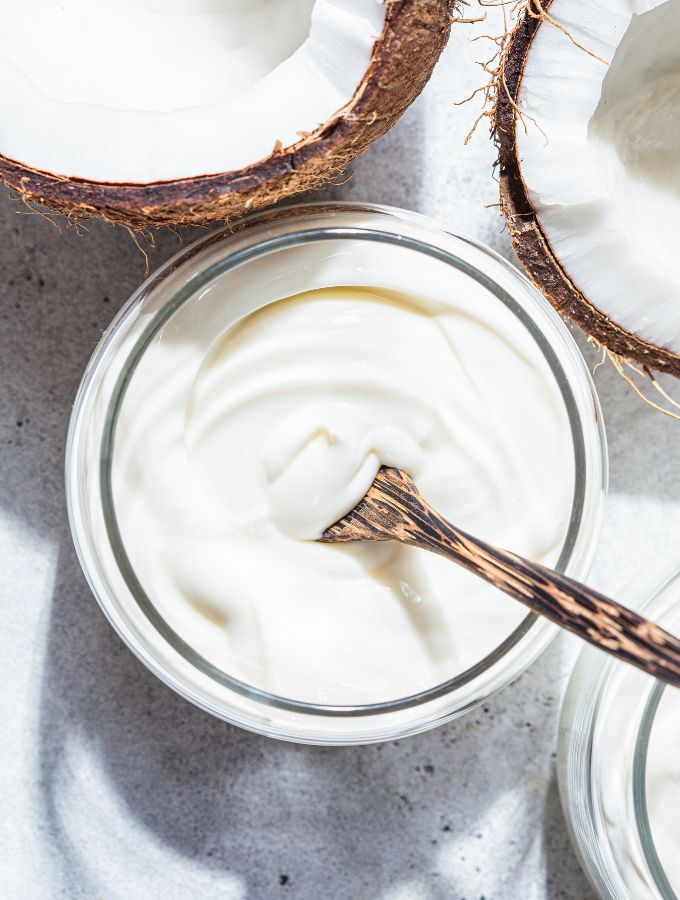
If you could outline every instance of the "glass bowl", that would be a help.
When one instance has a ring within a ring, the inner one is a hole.
[[[561,799],[573,843],[592,884],[599,896],[608,900],[677,900],[656,845],[650,821],[647,786],[650,744],[660,703],[666,691],[675,691],[634,668],[588,647],[582,651],[569,683],[560,723],[558,759],[558,774]],[[647,570],[631,584],[621,599],[627,606],[636,609],[673,633],[680,633],[680,565],[666,561],[661,568]]]
[[[215,284],[244,271],[261,256],[325,242],[341,249],[374,241],[410,253],[417,252],[478,282],[491,302],[504,304],[522,323],[543,353],[563,398],[573,440],[575,483],[570,521],[556,568],[580,580],[587,575],[599,537],[606,486],[606,448],[600,408],[586,365],[565,324],[525,278],[497,254],[471,240],[454,236],[423,216],[387,207],[327,203],[286,207],[249,217],[188,247],[150,277],[129,300],[103,336],[87,368],[74,405],[66,453],[66,486],[70,523],[80,562],[95,596],[115,629],[135,654],[168,685],[201,708],[237,725],[271,736],[307,743],[346,744],[386,740],[425,730],[465,713],[514,680],[546,649],[558,627],[530,613],[492,653],[456,677],[414,695],[371,705],[344,706],[303,702],[269,693],[230,676],[197,654],[162,618],[140,585],[127,558],[117,526],[109,478],[116,421],[127,384],[144,349],[184,304],[201,301]]]

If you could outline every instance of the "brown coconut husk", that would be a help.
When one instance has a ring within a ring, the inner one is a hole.
[[[516,141],[517,127],[532,127],[523,117],[518,105],[519,90],[533,39],[540,27],[556,27],[548,12],[552,0],[529,0],[512,32],[503,38],[487,95],[493,103],[489,113],[499,154],[500,205],[510,233],[515,251],[537,287],[558,311],[581,327],[594,341],[605,349],[620,371],[626,372],[626,361],[632,361],[639,366],[629,366],[630,373],[646,375],[653,370],[680,377],[680,357],[670,350],[656,345],[627,330],[600,310],[575,286],[544,234],[531,203],[522,176]]]
[[[240,216],[334,181],[352,160],[393,125],[426,84],[449,35],[455,0],[387,0],[383,31],[376,42],[370,64],[352,99],[331,119],[290,147],[282,148],[278,142],[268,157],[240,170],[173,181],[144,184],[111,184],[60,176],[36,170],[0,155],[0,180],[28,203],[36,203],[76,220],[95,217],[134,227],[198,224]]]

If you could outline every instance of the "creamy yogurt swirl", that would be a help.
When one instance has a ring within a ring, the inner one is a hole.
[[[130,560],[152,602],[183,639],[221,669],[252,684],[288,697],[328,703],[371,703],[413,694],[458,674],[491,652],[521,622],[526,610],[486,584],[436,556],[393,544],[322,545],[313,540],[361,499],[382,463],[406,469],[435,508],[471,532],[544,562],[555,562],[566,531],[573,493],[573,450],[562,397],[543,357],[526,329],[497,300],[486,304],[433,283],[419,296],[368,283],[364,286],[329,286],[259,304],[216,333],[202,321],[200,306],[147,349],[122,408],[114,459],[114,492],[119,525]]]

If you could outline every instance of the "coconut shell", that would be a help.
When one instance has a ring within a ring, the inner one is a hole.
[[[350,161],[365,150],[371,142],[387,132],[424,87],[448,39],[452,18],[453,0],[386,0],[384,29],[375,44],[369,66],[352,99],[327,122],[288,148],[274,147],[270,156],[240,170],[179,180],[144,184],[112,184],[58,176],[28,168],[0,155],[0,180],[24,199],[77,219],[97,217],[135,227],[204,223],[229,219],[273,204],[299,193],[324,186],[340,176]]]
[[[680,356],[667,349],[656,345],[622,327],[593,304],[575,285],[562,265],[541,228],[522,176],[516,141],[517,117],[516,108],[522,79],[533,40],[540,27],[545,27],[542,19],[525,11],[514,29],[508,45],[504,66],[504,86],[499,88],[494,118],[494,130],[499,150],[500,203],[516,252],[537,287],[558,311],[578,325],[599,344],[616,356],[634,361],[651,370],[663,371],[680,377]],[[543,9],[547,10],[552,0],[543,0]]]

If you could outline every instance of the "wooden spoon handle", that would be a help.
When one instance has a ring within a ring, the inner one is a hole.
[[[478,575],[535,611],[587,641],[668,683],[680,686],[680,640],[652,622],[592,589],[552,570],[481,541],[455,527],[432,509],[423,498],[410,478],[396,469],[383,468],[365,499],[352,513],[326,533],[331,540],[361,540],[360,530],[364,530],[364,537],[376,540],[392,540],[429,550],[453,560]],[[334,529],[344,528],[353,531],[354,537],[333,534]]]

